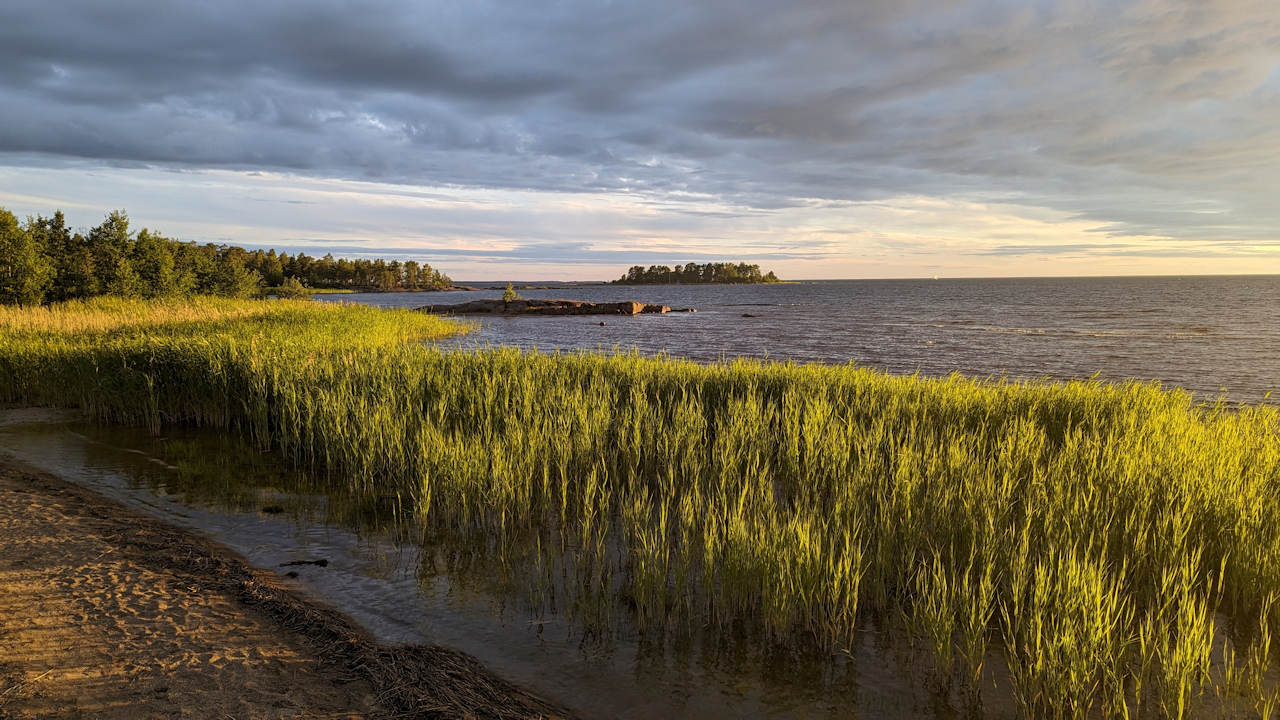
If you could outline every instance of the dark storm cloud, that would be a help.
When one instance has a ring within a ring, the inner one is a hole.
[[[1280,178],[1280,17],[1268,0],[1230,0],[1193,4],[1148,1],[1091,3],[847,0],[456,3],[225,0],[181,3],[8,0],[0,11],[0,152],[182,167],[270,168],[390,182],[569,191],[629,191],[665,202],[690,193],[754,211],[902,195],[989,197],[1068,212],[1118,236],[1152,235],[1234,241],[1275,236],[1280,209],[1271,196]]]

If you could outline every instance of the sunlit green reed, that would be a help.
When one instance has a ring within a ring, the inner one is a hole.
[[[1278,703],[1271,640],[1280,625],[1280,413],[1275,408],[1200,405],[1188,394],[1147,384],[1037,383],[896,377],[860,368],[744,362],[708,365],[623,354],[543,355],[512,350],[444,351],[418,342],[458,329],[420,314],[300,303],[206,301],[162,310],[140,303],[99,301],[44,310],[0,310],[0,400],[83,407],[105,419],[157,427],[177,421],[231,429],[325,475],[354,495],[396,502],[434,530],[486,537],[498,563],[562,561],[533,571],[534,587],[578,586],[580,617],[586,624],[611,622],[595,601],[614,597],[645,632],[675,633],[712,628],[813,651],[841,652],[868,627],[901,628],[935,656],[937,681],[979,698],[990,689],[990,658],[1000,658],[1016,701],[1028,717],[1121,717],[1272,716]]]

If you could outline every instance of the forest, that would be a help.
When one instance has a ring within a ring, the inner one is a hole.
[[[642,266],[633,266],[618,280],[613,282],[617,284],[752,284],[781,282],[772,270],[763,275],[759,265],[742,263],[689,263],[684,265],[677,265],[673,268],[664,265]]]
[[[10,212],[0,207],[0,303],[29,305],[104,295],[149,298],[195,295],[246,297],[269,292],[297,295],[318,289],[387,290],[431,290],[452,287],[451,279],[426,263],[308,256],[302,252],[292,256],[272,250],[249,250],[235,245],[186,243],[145,228],[132,232],[126,212],[111,211],[99,225],[83,231],[72,231],[61,211],[20,221]]]

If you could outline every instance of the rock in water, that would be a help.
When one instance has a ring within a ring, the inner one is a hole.
[[[662,305],[654,305],[631,301],[604,303],[558,299],[525,299],[506,302],[500,299],[483,299],[460,304],[444,305],[428,305],[416,309],[422,312],[444,314],[491,314],[514,315],[633,315],[641,313],[663,313],[671,311],[669,307]]]

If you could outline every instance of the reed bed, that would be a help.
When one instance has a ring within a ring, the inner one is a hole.
[[[413,313],[305,303],[200,300],[185,307],[101,300],[46,309],[0,310],[0,400],[82,407],[105,420],[150,426],[182,422],[230,429],[323,475],[354,496],[394,502],[434,531],[481,536],[503,564],[526,559],[541,590],[570,587],[582,622],[609,624],[609,608],[621,607],[647,633],[722,631],[812,651],[839,653],[869,627],[901,628],[912,643],[932,649],[937,684],[962,688],[977,700],[991,690],[984,661],[999,656],[1013,696],[1027,717],[1272,717],[1278,704],[1271,639],[1280,628],[1280,411],[1270,406],[1225,407],[1152,384],[1061,383],[898,377],[860,368],[741,361],[711,365],[626,354],[539,354],[507,349],[444,351],[421,342],[465,328]],[[517,552],[531,543],[539,549],[534,559]]]

